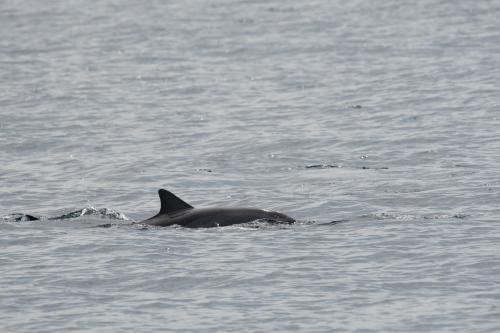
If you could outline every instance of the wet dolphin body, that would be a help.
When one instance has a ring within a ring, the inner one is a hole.
[[[174,225],[179,225],[184,227],[195,228],[220,227],[260,220],[278,223],[295,223],[294,219],[286,215],[277,212],[250,208],[195,208],[182,200],[167,190],[160,189],[159,194],[161,205],[160,212],[156,215],[139,223],[163,227]]]

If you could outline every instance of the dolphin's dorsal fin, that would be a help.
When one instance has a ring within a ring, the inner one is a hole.
[[[176,196],[172,193],[164,189],[161,189],[158,191],[161,203],[161,208],[159,214],[167,214],[182,210],[188,209],[192,209],[193,207],[182,200]]]

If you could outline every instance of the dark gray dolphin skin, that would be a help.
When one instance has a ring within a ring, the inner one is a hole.
[[[260,220],[277,223],[293,223],[296,221],[287,215],[276,212],[251,208],[195,208],[182,200],[167,190],[160,189],[159,194],[161,205],[160,211],[157,215],[138,223],[164,227],[173,225],[177,225],[190,228],[197,228],[220,227]]]

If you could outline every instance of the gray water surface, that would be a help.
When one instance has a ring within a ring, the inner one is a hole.
[[[6,1],[0,2],[0,324],[1,332],[146,332],[161,331],[212,332],[500,332],[500,198],[500,38],[499,1],[245,1],[203,0],[175,1]],[[247,206],[277,210],[300,220],[295,226],[278,226],[259,223],[215,229],[147,228],[132,224],[158,212],[157,188],[166,188],[196,207]],[[26,221],[24,214],[35,215],[43,220]]]

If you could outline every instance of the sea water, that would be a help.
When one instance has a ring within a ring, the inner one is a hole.
[[[500,97],[500,3],[496,1],[272,1],[189,0],[185,1],[19,1],[0,1],[0,328],[2,332],[291,332],[500,332]],[[168,189],[195,207],[240,206],[275,209],[300,220],[294,225],[251,224],[212,229],[148,228],[134,223],[159,212],[158,188]],[[27,214],[41,218],[30,222]]]

